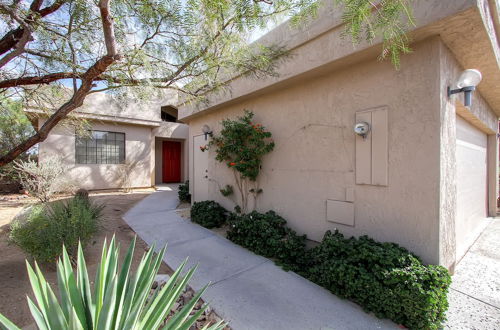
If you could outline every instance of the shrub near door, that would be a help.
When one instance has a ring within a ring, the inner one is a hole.
[[[300,270],[296,267],[302,263],[305,253],[305,247],[306,235],[300,236],[294,231],[286,226],[286,220],[273,211],[269,211],[264,214],[254,211],[250,213],[242,215],[232,214],[229,220],[230,228],[226,235],[228,239],[260,255],[275,259],[287,269]]]
[[[200,202],[195,202],[191,209],[191,220],[207,228],[214,228],[222,226],[226,222],[227,212],[221,205],[214,201],[202,201]]]

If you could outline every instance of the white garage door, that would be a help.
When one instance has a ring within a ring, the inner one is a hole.
[[[457,115],[457,143],[456,147],[457,165],[457,216],[456,227],[457,259],[463,256],[475,237],[470,237],[475,235],[475,229],[487,215],[487,139],[487,135],[470,124]]]

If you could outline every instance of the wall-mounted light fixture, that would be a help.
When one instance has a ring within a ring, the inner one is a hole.
[[[205,124],[204,126],[203,124],[202,131],[205,137],[205,140],[207,140],[207,137],[210,136],[212,137],[213,135],[213,133],[209,126]]]
[[[354,129],[355,134],[359,135],[360,136],[364,139],[366,139],[367,136],[370,131],[371,128],[369,123],[362,121],[364,122],[359,122],[355,124]]]
[[[471,97],[472,93],[476,88],[477,85],[481,82],[482,78],[481,72],[475,69],[468,69],[463,71],[458,80],[456,85],[458,89],[452,89],[448,85],[448,97],[452,96],[451,95],[463,92],[464,94],[464,105],[467,107],[471,106]]]

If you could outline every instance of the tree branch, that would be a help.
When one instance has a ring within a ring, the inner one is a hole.
[[[81,77],[81,85],[74,93],[70,100],[61,106],[56,112],[52,114],[40,129],[32,136],[11,150],[5,155],[0,158],[0,166],[5,165],[12,161],[22,153],[27,151],[36,144],[45,140],[50,132],[61,120],[65,119],[70,112],[81,106],[92,88],[94,80],[107,70],[110,65],[117,61],[121,57],[116,52],[116,48],[114,34],[113,21],[109,12],[109,0],[101,0],[99,3],[105,41],[107,47],[108,53],[95,62]]]
[[[30,22],[34,21],[36,17],[44,17],[58,10],[67,0],[57,0],[51,5],[42,9],[40,7],[43,1],[35,0],[31,3],[30,10],[35,14],[30,14],[26,17],[25,22]],[[11,49],[15,47],[16,43],[21,39],[26,29],[21,26],[17,28],[6,33],[0,40],[0,55],[4,54]]]

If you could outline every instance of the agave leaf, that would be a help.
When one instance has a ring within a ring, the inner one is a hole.
[[[93,301],[95,306],[94,323],[94,327],[96,326],[99,315],[104,297],[104,293],[105,289],[104,279],[106,270],[107,250],[107,238],[105,238],[101,255],[101,260],[96,272],[96,276],[94,284],[94,294]]]
[[[0,313],[0,326],[2,329],[11,330],[22,330],[18,327],[4,316],[4,315]]]
[[[48,326],[41,312],[31,299],[27,296],[28,305],[32,316],[34,318],[35,322],[40,330],[49,330]]]
[[[164,329],[175,329],[182,328],[187,318],[201,297],[201,295],[205,292],[208,287],[208,284],[197,293],[189,302],[189,303],[185,305],[179,313],[178,313],[171,319],[169,321]],[[190,276],[191,278],[195,270],[194,268],[190,270],[192,271]],[[206,308],[205,305],[202,309]],[[189,329],[189,325],[188,327],[185,329]]]
[[[61,304],[64,315],[66,319],[70,319],[71,309],[71,301],[69,295],[70,295],[67,284],[65,270],[60,258],[57,264],[57,276],[58,286],[60,294]]]
[[[139,266],[134,282],[136,286],[134,296],[130,302],[129,314],[124,324],[124,329],[132,329],[133,327],[138,321],[147,299],[155,277],[158,271],[160,263],[158,263],[158,259],[162,259],[166,248],[161,249],[154,262],[152,262],[154,246],[152,246]]]
[[[67,329],[74,330],[83,330],[85,329],[82,324],[76,312],[75,308],[72,308],[69,319],[69,328]]]
[[[227,324],[223,321],[222,320],[209,327],[207,326],[209,325],[204,326],[202,330],[221,330],[225,328]]]
[[[64,317],[64,313],[53,291],[47,282],[47,311],[48,319],[51,329],[67,329],[68,325],[67,319]]]
[[[186,279],[189,275],[189,272],[183,279],[180,276],[187,262],[187,258],[180,266],[161,290],[157,297],[154,298],[147,308],[145,314],[143,315],[140,326],[142,328],[158,328],[161,323],[166,317],[172,308],[173,305],[178,299],[184,289],[183,283],[187,283]],[[180,282],[177,278],[181,278]]]
[[[77,286],[77,282],[73,271],[70,259],[65,247],[63,247],[63,262],[65,278],[65,281],[71,304],[75,310],[77,316],[82,324],[86,324],[86,316],[83,304],[82,296],[80,294]]]
[[[186,320],[179,326],[173,329],[184,330],[189,330],[190,328],[203,313],[205,310],[207,306],[205,304],[203,307],[190,317]]]
[[[44,290],[42,288],[42,284],[39,279],[35,272],[29,263],[26,261],[27,270],[29,279],[31,284],[32,290],[42,313],[44,319],[46,320],[48,319],[46,314],[47,304],[46,302]]]
[[[191,268],[185,276],[181,275],[187,263],[187,258],[164,285],[151,296],[151,287],[165,254],[166,246],[155,255],[154,247],[143,256],[135,275],[131,278],[130,271],[135,245],[135,237],[129,248],[119,272],[118,268],[119,246],[113,236],[108,247],[105,240],[101,254],[102,258],[96,273],[95,296],[91,293],[87,270],[81,244],[78,249],[77,277],[73,269],[65,247],[57,266],[57,278],[60,291],[60,302],[44,277],[36,261],[34,270],[27,262],[28,274],[38,306],[28,297],[28,304],[32,315],[39,329],[44,330],[61,329],[78,330],[91,329],[100,330],[157,329],[165,320],[195,272],[196,267]],[[170,320],[168,320],[165,329],[188,329],[205,310],[205,306],[191,316],[192,311],[207,287],[203,287],[187,305]],[[0,329],[17,330],[17,326],[0,314]],[[213,330],[222,329],[225,325],[221,322],[209,328]]]
[[[135,235],[129,247],[122,266],[118,280],[117,287],[117,297],[116,314],[114,320],[113,328],[118,329],[121,323],[122,315],[126,315],[128,314],[123,314],[125,298],[126,298],[126,291],[128,286],[129,280],[129,276],[130,268],[133,257],[135,247],[136,239]]]
[[[103,303],[103,307],[99,315],[99,319],[95,328],[97,330],[107,330],[112,328],[113,322],[114,312],[116,301],[117,279],[116,273],[111,279],[107,286],[107,289],[105,295],[105,299]]]
[[[83,300],[86,319],[86,328],[91,328],[93,324],[94,317],[95,311],[95,307],[92,301],[90,286],[86,264],[81,243],[79,243],[78,248],[77,273],[77,285],[81,296]]]

